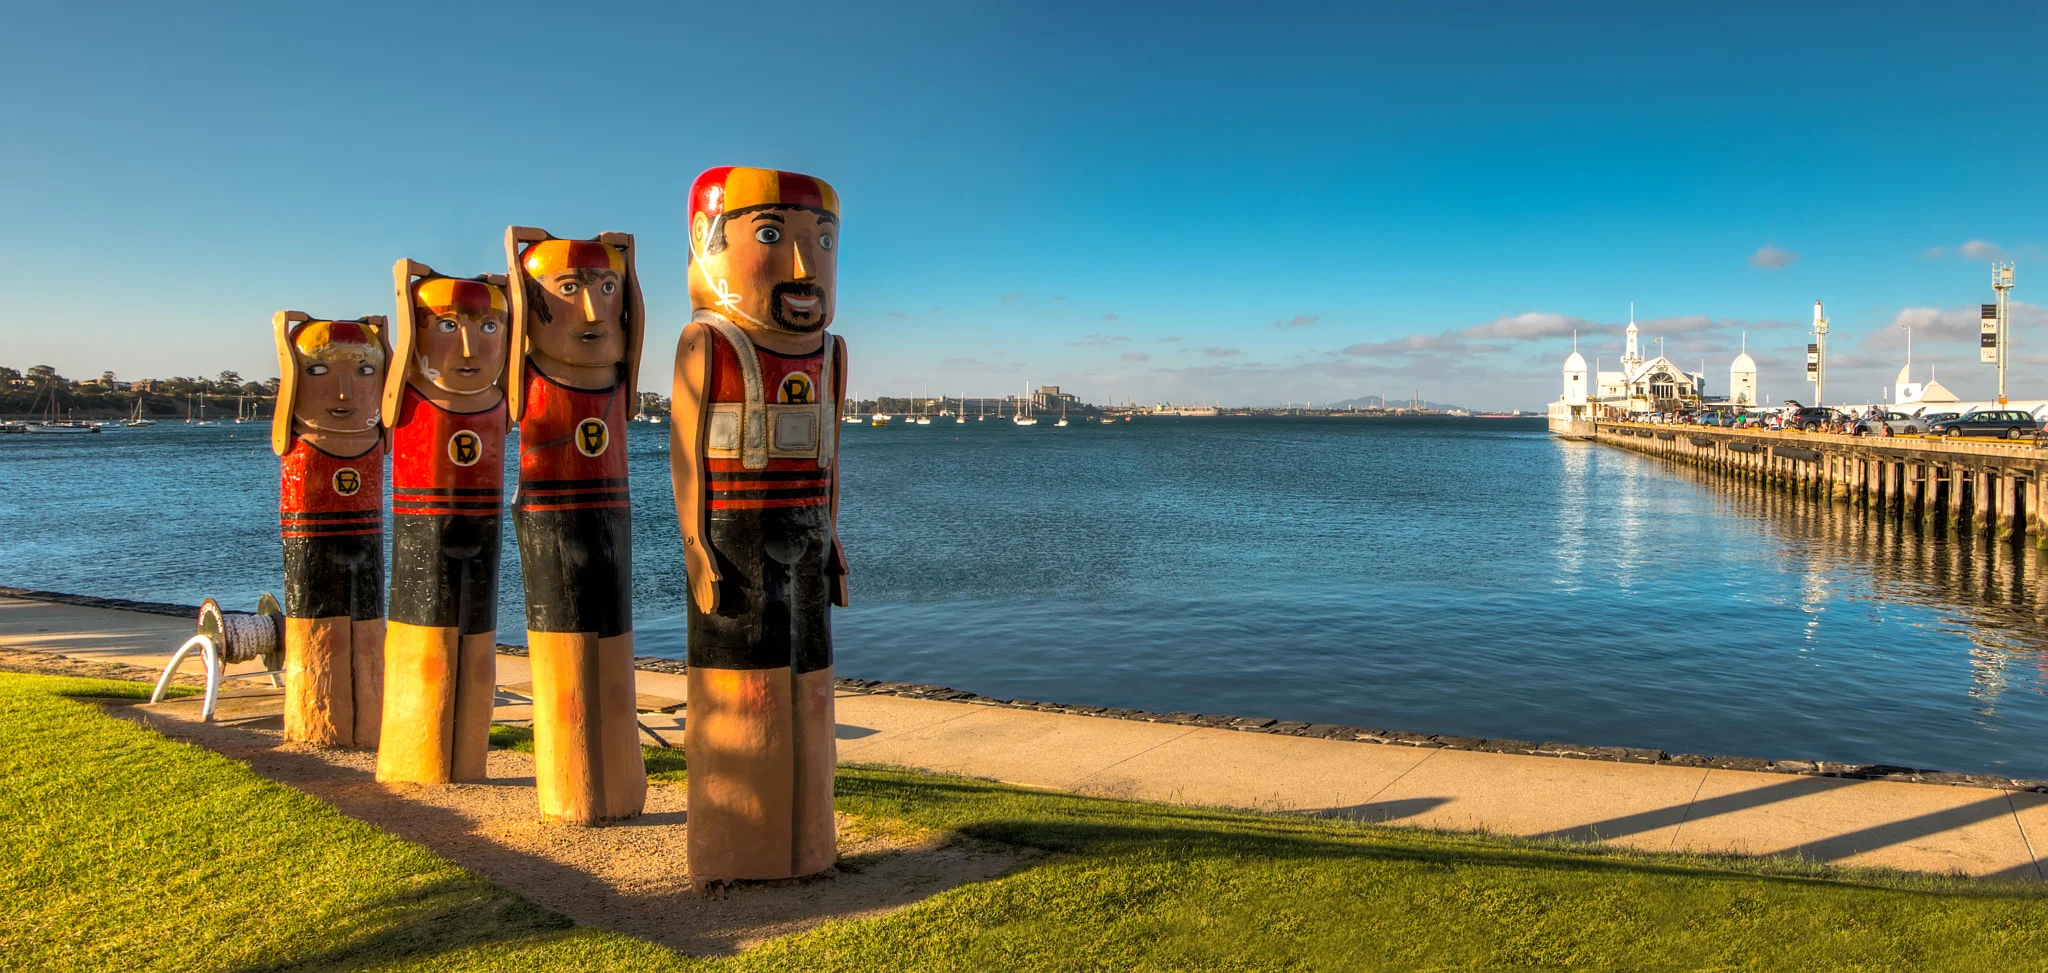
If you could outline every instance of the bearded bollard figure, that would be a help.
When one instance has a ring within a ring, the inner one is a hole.
[[[280,521],[285,573],[285,737],[288,741],[330,746],[377,747],[380,734],[383,651],[383,433],[378,405],[387,359],[381,315],[352,320],[319,320],[299,311],[279,311],[272,317],[281,377],[271,437],[274,452],[281,458]]]
[[[391,437],[394,532],[389,617],[385,639],[384,730],[376,774],[379,781],[428,784],[484,780],[495,688],[496,612],[507,409],[499,381],[505,369],[510,307],[504,275],[453,279],[407,258],[393,266],[397,306],[393,359],[382,392],[382,412]]]
[[[646,774],[638,737],[632,636],[630,511],[626,446],[627,420],[637,403],[635,383],[645,323],[630,234],[607,233],[594,240],[557,239],[540,229],[514,226],[506,234],[512,304],[511,358],[506,384],[511,419],[520,425],[520,471],[513,512],[523,570],[533,691],[537,790],[541,811],[548,820],[590,824],[636,816],[645,806]]]
[[[836,761],[830,604],[846,605],[845,564],[836,536],[837,474],[835,460],[845,377],[845,344],[825,331],[833,316],[839,205],[835,191],[820,179],[776,170],[727,167],[708,170],[693,183],[689,204],[693,317],[679,341],[674,373],[671,466],[690,587],[685,751],[689,759],[687,853],[692,880],[702,889],[734,881],[800,877],[828,871],[837,861],[832,786]]]

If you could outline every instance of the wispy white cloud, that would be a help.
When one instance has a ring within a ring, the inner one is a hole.
[[[1105,322],[1117,321],[1118,317],[1115,313],[1109,313],[1102,316],[1101,320]]]
[[[2005,256],[2004,248],[1986,241],[1974,239],[1964,243],[1957,249],[1964,257],[1979,260],[2001,259]]]
[[[1067,342],[1068,346],[1079,347],[1101,347],[1121,343],[1127,343],[1131,340],[1128,336],[1094,333],[1086,336],[1079,341]]]
[[[1282,321],[1275,321],[1274,327],[1281,329],[1287,329],[1307,327],[1315,325],[1320,320],[1320,316],[1306,315],[1297,315],[1290,319]]]
[[[1181,336],[1167,336],[1159,340],[1163,343],[1178,343],[1184,340]]]
[[[941,361],[942,366],[952,372],[967,373],[1002,373],[1016,370],[1016,365],[998,365],[971,358],[949,358]]]
[[[1124,353],[1119,356],[1120,360],[1127,362],[1140,362],[1149,360],[1151,356],[1142,352],[1133,351]]]
[[[1021,302],[1023,295],[1019,292],[1013,292],[1001,295],[1000,302],[1006,304],[1011,304]]]
[[[908,317],[907,313],[900,311],[889,312],[889,316],[893,318],[903,319]]]
[[[1785,249],[1766,244],[1755,251],[1749,258],[1749,262],[1752,266],[1764,269],[1777,270],[1789,266],[1797,260],[1797,254]]]

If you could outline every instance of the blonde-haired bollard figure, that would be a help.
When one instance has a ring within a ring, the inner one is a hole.
[[[514,226],[506,232],[512,303],[511,359],[506,383],[512,419],[520,425],[520,474],[512,513],[521,555],[533,687],[537,790],[541,811],[550,820],[589,824],[635,816],[643,810],[647,782],[639,740],[633,659],[631,518],[626,447],[628,418],[637,407],[636,378],[645,323],[630,234],[607,233],[594,240],[558,239],[539,229]]]
[[[845,605],[845,563],[836,537],[837,445],[846,369],[844,344],[825,330],[833,318],[839,209],[836,192],[821,179],[775,170],[729,167],[708,170],[693,183],[689,204],[693,317],[680,339],[674,370],[671,468],[689,583],[686,749],[689,758],[687,855],[692,879],[701,889],[732,881],[801,877],[829,870],[837,861],[832,782],[836,763],[830,604]]]
[[[272,317],[281,377],[271,436],[274,451],[281,459],[280,521],[285,573],[285,738],[289,741],[334,746],[376,747],[380,736],[383,653],[383,433],[378,405],[387,357],[381,315],[352,320],[320,320],[298,311],[279,311]]]
[[[393,265],[397,313],[393,332],[394,360],[383,387],[382,408],[391,441],[393,533],[389,618],[385,638],[384,731],[376,768],[379,781],[430,784],[484,779],[495,687],[496,619],[507,409],[500,381],[504,374],[511,318],[506,276],[450,278],[407,258]]]

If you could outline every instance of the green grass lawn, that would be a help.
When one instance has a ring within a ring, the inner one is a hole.
[[[880,826],[947,830],[1051,853],[1010,877],[946,891],[881,919],[837,922],[713,963],[570,922],[438,857],[218,756],[104,715],[64,695],[138,696],[148,688],[128,683],[0,673],[0,969],[39,970],[959,970],[989,973],[1014,970],[1709,969],[2019,970],[2048,968],[2048,897],[2028,886],[1816,868],[1795,863],[1654,856],[1419,832],[1286,816],[1228,813],[1062,796],[955,778],[868,769],[841,770],[839,809]],[[675,781],[685,772],[675,754],[656,754],[655,779]]]

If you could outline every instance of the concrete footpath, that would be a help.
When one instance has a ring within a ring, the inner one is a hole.
[[[840,761],[944,772],[1091,795],[1273,811],[1327,813],[1421,827],[1597,841],[1644,849],[1753,854],[1787,853],[1835,863],[2040,880],[2043,873],[2029,836],[2048,836],[2048,794],[1991,788],[1847,779],[1374,744],[1042,712],[980,704],[843,692],[837,702]],[[186,619],[0,597],[0,647],[159,668],[195,627]],[[530,680],[525,658],[499,655],[500,721],[520,721],[531,713],[518,691]],[[636,674],[645,710],[685,699],[684,676],[643,670]],[[647,743],[681,744],[682,713],[643,712]],[[228,684],[263,696],[262,680],[235,680]]]

